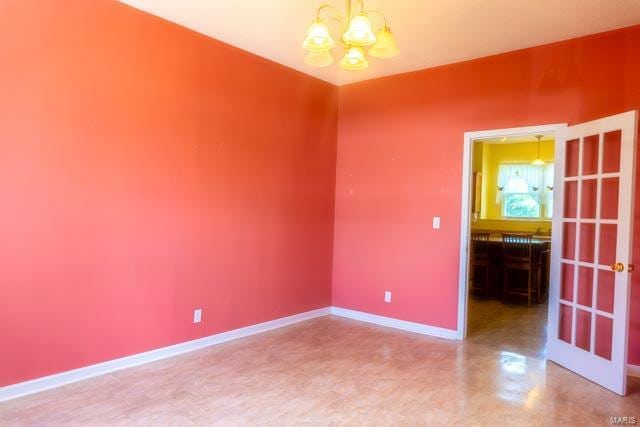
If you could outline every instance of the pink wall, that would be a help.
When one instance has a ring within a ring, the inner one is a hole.
[[[627,29],[442,67],[340,87],[333,281],[333,305],[453,329],[457,326],[457,307],[463,132],[468,131],[553,123],[578,123],[640,107],[640,26]],[[635,275],[632,292],[630,362],[640,364],[640,275]],[[433,216],[442,216],[442,228],[434,231],[430,225]],[[382,297],[385,290],[393,291],[393,304],[385,304]],[[636,219],[636,235],[640,234],[640,219]],[[636,215],[640,214],[640,197],[637,198]],[[640,251],[636,251],[636,264],[640,266]]]
[[[0,4],[0,316],[0,386],[25,380],[330,305],[337,117],[337,91],[335,87],[130,8],[112,0],[3,0]],[[192,325],[193,308],[203,308],[203,324]]]

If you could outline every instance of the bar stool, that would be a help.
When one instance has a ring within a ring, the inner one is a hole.
[[[533,287],[533,277],[534,269],[532,257],[532,234],[522,234],[502,233],[504,264],[504,274],[503,303],[509,295],[527,296],[529,308],[531,305],[532,293],[534,293]],[[518,271],[526,272],[527,278],[526,288],[515,286],[515,282],[510,279],[510,274]]]
[[[484,232],[473,232],[471,235],[471,267],[472,275],[471,279],[470,289],[471,293],[480,292],[484,293],[485,298],[489,296],[489,241],[490,233]],[[477,268],[481,268],[484,272],[483,277],[481,282],[478,282]]]
[[[550,264],[551,248],[544,250],[541,253],[537,271],[539,275],[537,281],[538,293],[537,302],[540,303],[544,302],[548,296],[550,280]]]

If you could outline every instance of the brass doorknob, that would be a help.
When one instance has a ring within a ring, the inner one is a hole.
[[[617,272],[623,272],[625,268],[623,263],[619,263],[618,261],[618,263],[611,265],[611,270]]]

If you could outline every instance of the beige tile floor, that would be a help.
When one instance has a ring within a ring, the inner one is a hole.
[[[433,338],[329,316],[158,362],[134,368],[0,404],[0,425],[326,425],[330,424],[365,425],[609,425],[609,415],[640,416],[640,380],[631,379],[629,396],[622,398],[558,366],[544,361],[545,306],[504,305],[498,302],[471,300],[470,337],[465,343]]]

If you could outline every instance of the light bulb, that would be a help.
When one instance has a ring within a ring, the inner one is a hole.
[[[354,39],[360,41],[364,39],[366,35],[366,31],[364,30],[353,30],[353,35]]]

